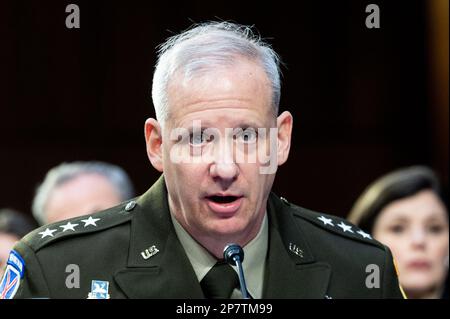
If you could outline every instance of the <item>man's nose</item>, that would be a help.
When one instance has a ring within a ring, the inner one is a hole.
[[[213,178],[220,179],[224,181],[232,182],[236,179],[239,174],[239,168],[235,161],[232,142],[226,141],[228,142],[222,142],[217,145],[214,154],[213,161],[210,166],[210,173]]]

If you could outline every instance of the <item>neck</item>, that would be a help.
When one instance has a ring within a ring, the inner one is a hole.
[[[231,233],[227,234],[210,232],[199,230],[194,230],[187,225],[182,213],[175,213],[170,197],[169,199],[169,209],[178,222],[190,236],[202,246],[212,255],[219,260],[223,259],[223,251],[226,246],[231,243],[237,244],[244,248],[252,239],[256,237],[262,226],[262,224],[265,214],[265,204],[260,208],[260,212],[255,220],[250,222],[245,229],[239,232]]]
[[[241,247],[245,247],[248,243],[256,237],[262,225],[262,219],[258,218],[257,226],[249,233],[245,233],[241,235],[235,234],[224,236],[212,235],[214,236],[195,236],[195,233],[190,235],[211,254],[217,259],[219,260],[223,259],[223,253],[224,249],[227,245],[232,243],[240,245]],[[264,215],[260,216],[264,218]]]

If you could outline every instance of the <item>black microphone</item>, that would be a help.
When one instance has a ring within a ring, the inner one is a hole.
[[[228,244],[224,249],[223,255],[226,262],[234,266],[237,265],[238,269],[239,278],[241,291],[244,299],[250,299],[248,295],[245,279],[242,266],[242,263],[244,259],[244,252],[242,248],[237,244]]]

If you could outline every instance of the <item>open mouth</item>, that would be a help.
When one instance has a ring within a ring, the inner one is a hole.
[[[212,195],[206,197],[207,204],[211,210],[217,214],[228,217],[235,214],[239,209],[241,205],[243,197],[241,196],[228,195],[224,196],[220,195]]]
[[[209,200],[219,204],[228,204],[233,202],[240,198],[241,197],[235,196],[221,196],[213,195],[215,196],[211,196],[207,197]]]

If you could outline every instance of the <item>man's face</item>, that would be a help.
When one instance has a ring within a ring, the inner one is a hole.
[[[46,215],[48,223],[51,223],[92,213],[117,205],[121,202],[120,196],[113,186],[106,178],[101,175],[93,173],[86,173],[76,177],[64,183],[52,192],[46,204]]]
[[[243,59],[238,64],[186,80],[180,76],[175,76],[168,87],[169,99],[169,116],[164,125],[162,136],[162,167],[165,177],[171,211],[187,231],[198,241],[209,238],[229,239],[244,245],[257,234],[264,216],[267,198],[273,183],[277,164],[277,120],[272,108],[271,86],[263,69],[256,63]],[[270,174],[264,173],[263,164],[259,155],[269,153],[270,139],[270,127],[276,132],[273,137],[275,158],[272,164],[276,167]],[[175,129],[181,129],[188,133],[187,138],[179,139],[171,135]],[[216,133],[212,139],[203,129],[212,129]],[[174,154],[182,153],[184,161],[175,160]],[[262,134],[261,129],[266,129],[266,135]]]

